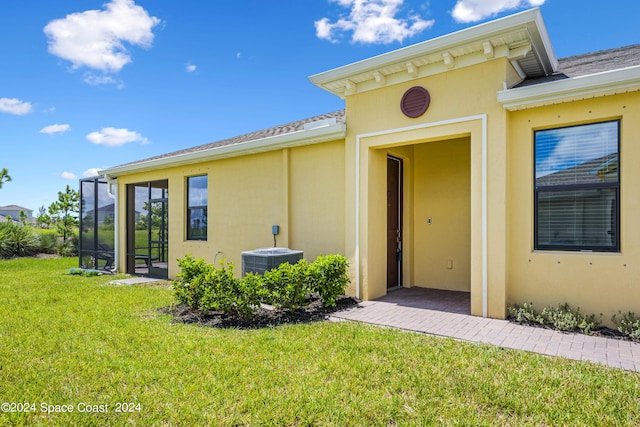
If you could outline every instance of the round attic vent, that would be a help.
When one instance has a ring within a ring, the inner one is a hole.
[[[401,102],[401,110],[407,117],[416,118],[425,113],[430,104],[430,94],[424,87],[416,86],[407,90],[403,96]]]

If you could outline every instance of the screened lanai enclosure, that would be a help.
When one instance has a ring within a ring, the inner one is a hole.
[[[161,278],[168,278],[168,180],[159,180],[157,181],[143,182],[127,185],[126,216],[126,234],[127,238],[126,245],[127,250],[126,259],[126,273]]]
[[[110,196],[108,182],[102,176],[80,180],[80,215],[79,264],[81,268],[98,269],[107,271],[115,269],[115,199]]]

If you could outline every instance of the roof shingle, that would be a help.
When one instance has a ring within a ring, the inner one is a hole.
[[[558,59],[559,66],[557,72],[551,75],[543,77],[530,79],[526,79],[514,87],[523,87],[528,86],[576,77],[625,68],[640,65],[640,44],[627,46],[584,54]]]

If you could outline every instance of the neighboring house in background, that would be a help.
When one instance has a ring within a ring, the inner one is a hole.
[[[100,226],[106,223],[109,224],[114,224],[114,205],[112,202],[111,204],[103,205],[99,206],[97,212],[97,225]],[[83,217],[86,222],[88,218],[94,219],[94,210],[86,210]]]
[[[0,214],[0,222],[6,222],[10,221],[16,223],[18,223],[19,222],[13,219],[13,218],[9,216],[5,216]]]
[[[19,206],[15,205],[8,205],[6,206],[0,206],[0,215],[5,216],[11,216],[12,219],[19,222],[20,212],[23,211],[27,216],[27,222],[31,223],[35,221],[35,219],[32,214],[33,214],[33,210]]]
[[[312,76],[312,83],[346,100],[344,110],[103,170],[101,174],[113,185],[116,199],[116,261],[120,272],[141,273],[139,258],[167,260],[146,273],[175,277],[179,270],[176,260],[189,253],[212,262],[218,257],[241,264],[241,252],[273,244],[272,225],[279,225],[278,246],[302,250],[310,260],[320,254],[341,253],[349,257],[351,269],[349,293],[365,300],[378,298],[394,288],[415,286],[470,292],[472,315],[505,318],[508,305],[532,301],[539,306],[568,302],[587,313],[604,313],[604,319],[618,311],[638,310],[640,298],[640,189],[640,93],[640,44],[557,60],[539,9],[532,9]]]

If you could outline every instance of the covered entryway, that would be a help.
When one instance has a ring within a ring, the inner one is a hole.
[[[466,301],[463,308],[454,311],[470,312],[476,315],[487,315],[486,223],[484,161],[485,140],[484,116],[473,116],[456,120],[359,135],[356,142],[356,161],[361,179],[356,181],[357,206],[356,241],[360,256],[356,279],[363,299],[372,300],[403,290],[417,288],[433,291],[420,293],[435,300],[444,295],[446,299],[453,295],[459,300]]]
[[[168,278],[168,180],[163,180],[131,184],[127,184],[127,240],[126,273],[153,277]]]

